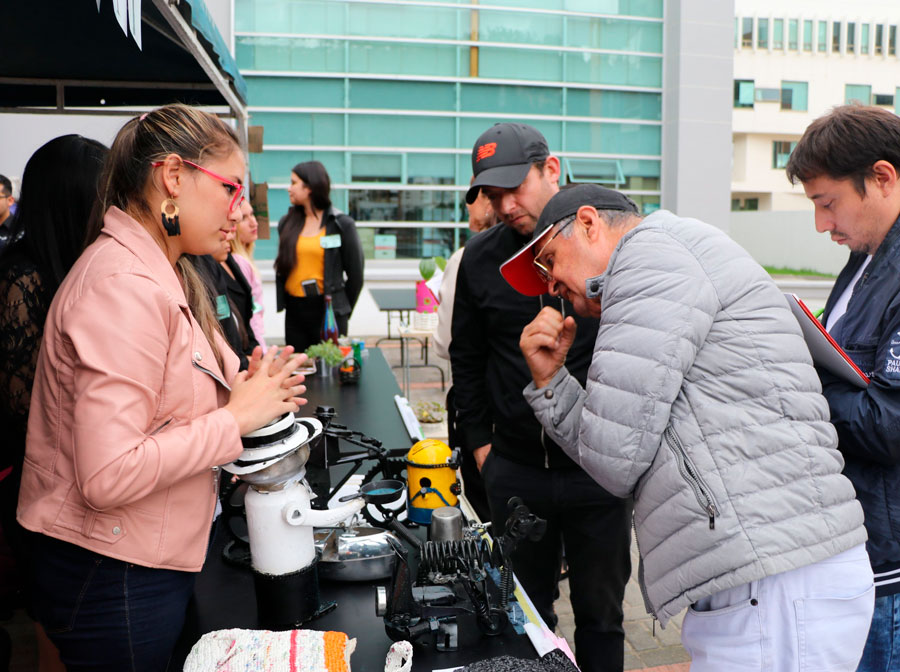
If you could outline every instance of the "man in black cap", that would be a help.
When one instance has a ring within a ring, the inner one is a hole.
[[[554,629],[557,619],[553,610],[563,551],[568,565],[570,594],[576,624],[575,651],[579,666],[584,672],[622,670],[624,638],[622,623],[624,587],[630,573],[630,500],[611,496],[582,471],[542,430],[521,393],[531,376],[518,344],[523,328],[548,304],[565,314],[573,313],[570,303],[544,295],[525,297],[513,290],[500,276],[499,265],[529,240],[542,209],[559,188],[560,164],[549,152],[545,138],[535,129],[523,124],[504,123],[493,126],[478,139],[472,151],[473,182],[466,196],[469,203],[483,190],[502,223],[469,239],[458,273],[450,350],[461,446],[466,459],[474,459],[483,477],[496,533],[501,535],[507,515],[507,501],[514,496],[521,497],[533,513],[548,521],[547,533],[540,542],[520,542],[512,558],[515,572],[548,626]],[[598,321],[578,317],[579,333],[566,361],[570,371],[585,382]]]
[[[660,210],[642,219],[626,196],[597,185],[582,184],[554,195],[542,212],[530,243],[502,266],[503,277],[524,296],[546,291],[571,300],[577,313],[600,319],[587,385],[568,373],[566,355],[582,326],[547,307],[523,331],[520,345],[534,379],[523,393],[547,433],[593,478],[615,495],[634,497],[634,528],[642,563],[638,575],[647,610],[663,625],[686,608],[681,641],[692,657],[691,672],[750,670],[856,670],[868,633],[874,598],[872,571],[866,553],[862,510],[850,481],[841,472],[843,462],[817,375],[797,321],[771,277],[739,246],[716,227]]]

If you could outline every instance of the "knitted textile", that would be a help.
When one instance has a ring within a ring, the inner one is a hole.
[[[577,667],[560,649],[554,649],[537,660],[527,660],[504,656],[472,663],[463,668],[463,672],[579,672]]]
[[[411,672],[413,654],[413,647],[410,642],[403,640],[392,644],[386,657],[384,672]]]
[[[356,639],[349,639],[345,633],[332,631],[324,632],[309,630],[273,631],[261,630],[230,629],[207,633],[194,645],[184,665],[185,672],[350,672],[350,657],[356,645]]]

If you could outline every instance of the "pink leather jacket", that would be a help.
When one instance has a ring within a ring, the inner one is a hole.
[[[237,373],[238,360],[221,337],[216,342],[226,364],[222,373],[210,345],[189,310],[176,273],[156,243],[139,223],[114,206],[106,213],[102,234],[80,257],[57,292],[48,315],[33,388],[17,519],[24,527],[124,561],[152,567],[199,572],[204,560],[216,501],[218,466],[234,459],[242,452],[237,421],[224,407],[229,395],[226,383]]]

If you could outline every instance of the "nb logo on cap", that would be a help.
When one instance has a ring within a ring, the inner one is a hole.
[[[488,143],[479,147],[476,154],[476,163],[481,160],[492,156],[496,153],[497,143],[495,142],[493,143]]]

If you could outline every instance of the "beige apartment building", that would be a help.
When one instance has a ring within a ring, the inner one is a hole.
[[[781,211],[812,210],[800,187],[792,187],[785,178],[784,168],[793,147],[809,123],[836,105],[857,101],[900,112],[900,52],[898,48],[898,27],[900,23],[900,4],[895,0],[868,0],[864,4],[832,0],[798,0],[788,3],[772,0],[736,0],[734,24],[733,158],[731,195],[733,211]]]

